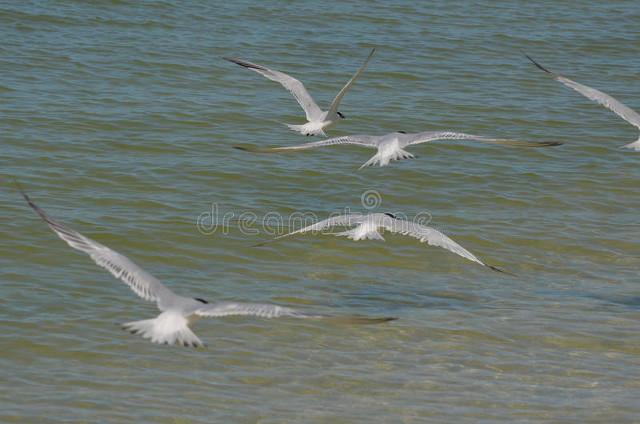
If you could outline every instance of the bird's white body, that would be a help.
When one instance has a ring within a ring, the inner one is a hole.
[[[286,124],[288,128],[301,134],[309,136],[326,136],[325,130],[326,130],[334,126],[340,118],[337,114],[332,114],[333,116],[329,117],[329,110],[322,113],[320,118],[308,121],[307,123],[301,125],[291,124]]]
[[[379,233],[380,223],[375,220],[374,217],[369,217],[363,221],[353,229],[346,231],[337,233],[334,235],[341,236],[345,236],[355,241],[364,240],[379,240],[384,241],[383,236]]]
[[[400,137],[405,134],[397,133],[392,133],[381,137],[378,143],[377,148],[378,150],[376,154],[361,166],[361,168],[374,165],[387,166],[391,161],[414,158],[414,155],[404,150],[402,144],[401,146]]]
[[[473,140],[485,143],[516,147],[535,147],[552,146],[562,144],[557,142],[531,142],[506,139],[491,138],[463,133],[448,131],[429,131],[418,133],[407,133],[399,131],[380,136],[366,135],[350,135],[317,141],[294,146],[252,149],[237,146],[238,149],[261,152],[272,152],[293,151],[338,145],[352,144],[376,149],[377,153],[362,165],[360,169],[371,165],[387,166],[391,161],[414,158],[414,155],[405,150],[409,146],[441,140]]]
[[[362,214],[358,213],[353,213],[332,217],[278,237],[272,240],[277,240],[297,234],[322,232],[330,228],[337,227],[352,227],[344,232],[328,233],[338,236],[345,236],[355,241],[364,240],[385,240],[380,232],[382,230],[409,236],[433,246],[437,246],[447,250],[478,264],[500,272],[505,272],[483,262],[470,252],[441,232],[433,228],[414,222],[398,219],[391,214],[379,213]]]

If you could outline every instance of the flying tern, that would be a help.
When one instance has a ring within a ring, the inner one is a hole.
[[[640,114],[609,95],[596,89],[590,87],[576,82],[561,75],[556,74],[544,67],[527,55],[525,55],[536,67],[549,74],[557,81],[571,88],[591,100],[596,102],[601,105],[610,110],[629,123],[640,129]],[[636,151],[640,151],[640,137],[639,139],[622,147]]]
[[[327,230],[334,227],[353,227],[345,231],[330,234],[337,236],[344,236],[355,241],[364,240],[385,240],[379,230],[383,230],[409,236],[417,239],[421,242],[425,242],[432,246],[441,247],[462,257],[498,272],[509,273],[497,267],[485,263],[443,233],[433,228],[411,221],[400,219],[390,213],[372,213],[366,214],[352,213],[332,217],[256,245],[261,246],[277,240],[299,234],[310,233],[323,233]]]
[[[301,125],[296,125],[286,124],[290,129],[305,135],[319,135],[326,136],[324,130],[336,124],[341,119],[346,118],[338,109],[339,105],[346,93],[352,86],[365,69],[374,53],[376,48],[373,48],[364,63],[340,91],[336,96],[327,111],[323,111],[316,103],[300,81],[284,73],[267,68],[263,66],[249,62],[239,58],[224,58],[224,59],[254,71],[271,80],[278,82],[282,85],[293,95],[305,112],[308,123]]]
[[[393,160],[410,159],[416,157],[404,149],[412,145],[443,140],[472,140],[485,143],[516,147],[535,147],[556,146],[562,144],[558,142],[530,142],[507,139],[491,138],[476,135],[447,131],[431,131],[416,133],[407,133],[403,131],[399,131],[381,136],[365,135],[350,135],[326,139],[294,146],[264,148],[241,146],[233,146],[237,149],[254,152],[267,153],[294,151],[330,146],[350,144],[377,149],[377,153],[362,165],[359,169],[373,165],[386,166]]]
[[[251,316],[266,318],[288,317],[299,318],[324,318],[352,323],[374,323],[390,321],[396,319],[387,317],[375,318],[321,314],[307,314],[288,307],[270,304],[254,303],[224,302],[211,303],[204,299],[184,297],[176,294],[154,277],[125,256],[107,247],[52,219],[21,190],[20,190],[27,203],[48,225],[56,234],[70,246],[89,255],[97,265],[105,269],[129,286],[135,294],[147,301],[155,302],[161,313],[156,318],[126,323],[122,327],[134,334],[138,334],[154,343],[171,345],[175,344],[196,347],[204,347],[204,343],[188,327],[202,317]]]

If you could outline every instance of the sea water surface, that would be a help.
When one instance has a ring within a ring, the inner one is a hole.
[[[640,111],[640,3],[636,1],[444,1],[422,2],[380,1],[91,1],[3,1],[0,9],[0,422],[319,423],[637,422],[640,418],[640,224],[640,155],[618,148],[638,138],[637,130],[603,108],[549,78],[524,58],[526,52],[549,68],[605,91]],[[158,312],[85,256],[60,241],[26,205],[10,180],[17,178],[37,203],[54,217],[86,235],[132,258],[178,293],[206,299],[271,302],[307,311],[399,317],[394,323],[367,326],[309,320],[234,318],[202,320],[193,327],[209,349],[158,346],[120,330],[121,323],[154,317]],[[329,135],[449,130],[534,141],[559,141],[560,147],[530,150],[464,143],[432,143],[410,148],[419,158],[357,171],[374,152],[350,145],[283,155],[257,155],[233,149],[233,145],[280,146],[310,141],[282,124],[304,122],[294,98],[276,83],[221,59],[237,56],[298,76],[324,108],[375,46],[378,51],[339,109],[347,117]],[[324,236],[299,237],[259,248],[250,246],[271,237],[259,222],[304,212],[321,218],[346,208],[355,211],[394,212],[431,217],[431,223],[487,262],[504,268],[518,276],[495,273],[450,253],[405,237],[387,234],[385,243]],[[225,214],[256,216],[252,228],[216,226]]]

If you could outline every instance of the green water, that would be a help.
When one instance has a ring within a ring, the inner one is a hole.
[[[538,2],[237,2],[97,1],[5,1],[0,3],[0,345],[0,422],[320,423],[421,422],[637,422],[640,418],[640,307],[638,226],[640,155],[618,148],[637,139],[637,130],[608,111],[548,78],[522,57],[524,51],[552,69],[614,95],[634,109],[640,109],[640,4],[634,1]],[[210,347],[204,350],[157,346],[120,330],[119,323],[155,317],[156,309],[56,237],[24,203],[9,180],[16,176],[36,201],[54,217],[135,260],[177,292],[209,299],[270,302],[312,311],[399,317],[392,323],[370,327],[287,319],[225,318],[198,322],[193,329]],[[233,144],[288,145],[310,140],[288,130],[282,123],[303,123],[303,114],[291,96],[275,83],[220,58],[239,56],[298,76],[324,108],[374,47],[378,52],[339,108],[346,117],[329,135],[450,130],[526,140],[564,142],[562,147],[534,150],[445,143],[415,146],[417,159],[356,171],[374,152],[347,146],[283,155],[256,155],[232,149]],[[234,226],[204,235],[196,221],[214,207],[219,215],[312,213],[321,218],[345,208],[362,212],[361,195],[375,189],[383,202],[374,210],[431,215],[431,223],[487,262],[508,269],[518,277],[497,274],[450,253],[400,236],[387,235],[386,243],[311,235],[255,249],[249,246],[270,237],[262,231],[255,236]]]

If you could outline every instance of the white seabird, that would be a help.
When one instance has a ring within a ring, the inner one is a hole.
[[[398,131],[381,136],[365,135],[350,135],[317,141],[294,146],[263,148],[258,147],[234,146],[236,149],[262,153],[271,153],[303,150],[329,146],[350,144],[377,149],[377,153],[362,165],[359,169],[373,165],[386,166],[392,160],[411,159],[415,156],[404,149],[408,146],[442,140],[472,140],[485,143],[516,147],[541,147],[562,145],[558,142],[530,142],[507,139],[491,138],[476,135],[447,131],[429,131],[417,133],[407,133],[403,131]]]
[[[56,234],[70,246],[89,255],[97,265],[107,270],[130,287],[138,296],[145,300],[155,302],[161,313],[156,318],[125,323],[122,327],[134,334],[138,334],[154,343],[171,345],[176,344],[197,347],[205,347],[204,343],[193,333],[189,326],[202,317],[220,317],[236,315],[266,318],[288,317],[299,318],[325,318],[352,323],[374,323],[390,321],[397,318],[375,318],[321,314],[307,314],[291,308],[271,304],[253,303],[223,302],[210,303],[202,298],[188,298],[176,294],[154,277],[126,257],[52,219],[21,190],[20,190],[27,203],[48,225]]]
[[[478,264],[498,272],[509,273],[497,267],[486,264],[470,252],[441,232],[433,228],[417,223],[400,219],[389,213],[372,213],[366,214],[352,213],[332,217],[275,238],[266,242],[261,243],[255,246],[262,246],[270,242],[294,235],[312,232],[322,233],[327,229],[338,226],[343,227],[354,227],[345,231],[334,233],[327,233],[337,236],[344,236],[355,241],[362,240],[385,240],[378,230],[382,229],[394,233],[410,236],[430,245],[440,247]]]
[[[536,67],[549,74],[557,81],[573,89],[589,99],[598,103],[616,114],[629,123],[640,129],[640,115],[635,111],[606,93],[582,84],[578,83],[563,76],[552,72],[544,67],[527,55],[525,55]],[[640,136],[639,139],[622,147],[636,151],[640,151]]]
[[[282,85],[293,95],[305,112],[308,123],[301,125],[296,125],[286,124],[290,129],[305,135],[319,135],[326,136],[324,130],[334,126],[339,120],[344,118],[344,115],[337,110],[342,99],[346,93],[365,69],[374,53],[376,48],[373,48],[364,63],[340,91],[336,96],[327,111],[323,111],[316,103],[300,81],[284,73],[277,71],[237,58],[223,58],[232,62],[256,72],[271,80],[278,82]]]

